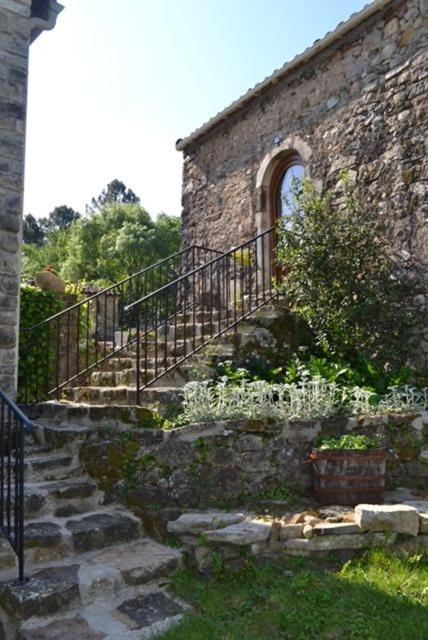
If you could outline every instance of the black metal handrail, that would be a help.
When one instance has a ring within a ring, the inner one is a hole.
[[[37,402],[52,396],[59,399],[62,389],[74,382],[126,348],[135,341],[135,319],[131,313],[125,314],[124,309],[133,300],[156,290],[174,278],[215,256],[221,255],[220,251],[195,244],[181,250],[98,292],[31,327],[22,330],[20,347],[21,373],[19,384],[19,401],[26,404]]]
[[[125,313],[132,313],[136,321],[135,355],[136,359],[136,403],[141,404],[141,391],[206,346],[206,344],[231,329],[262,306],[277,297],[273,284],[276,269],[272,249],[274,245],[276,228],[272,227],[240,245],[186,272],[154,291],[136,300],[125,307]],[[177,338],[180,329],[183,339]],[[172,332],[172,350],[170,337]]]
[[[24,582],[24,430],[32,431],[33,424],[0,388],[0,527],[17,556],[18,560],[19,582]]]

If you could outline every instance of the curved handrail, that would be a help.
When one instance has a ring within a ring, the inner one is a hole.
[[[25,499],[24,484],[25,469],[24,464],[24,449],[25,445],[24,432],[33,428],[33,424],[7,395],[4,391],[0,388],[0,483],[1,487],[0,496],[0,528],[17,556],[18,560],[19,581],[21,585],[24,581],[24,503]]]
[[[15,414],[19,421],[23,423],[28,430],[33,430],[34,427],[33,423],[19,408],[6,394],[0,387],[0,400]]]

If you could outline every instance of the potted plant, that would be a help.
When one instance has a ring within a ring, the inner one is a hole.
[[[35,280],[38,287],[43,290],[52,291],[58,293],[63,293],[65,290],[65,283],[56,273],[51,265],[48,265],[44,271],[38,272],[35,275]]]
[[[312,473],[314,497],[322,504],[334,504],[354,506],[360,503],[376,503],[383,502],[385,489],[385,471],[386,451],[381,446],[377,438],[373,438],[363,435],[344,435],[338,438],[320,437],[310,455],[310,459],[312,463]]]

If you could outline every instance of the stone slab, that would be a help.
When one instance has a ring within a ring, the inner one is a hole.
[[[272,522],[266,522],[254,520],[247,520],[237,524],[231,525],[227,527],[213,531],[204,531],[204,537],[210,542],[232,544],[241,546],[267,542],[270,536],[272,526]]]
[[[428,534],[428,513],[420,513],[420,526],[419,533],[422,534]]]
[[[366,547],[384,544],[392,544],[395,540],[396,536],[394,534],[372,533],[374,534],[360,534],[320,536],[309,539],[300,538],[290,539],[284,542],[284,548],[286,552],[295,553],[299,555],[312,552],[362,549]]]
[[[163,545],[148,539],[143,539],[130,544],[106,549],[101,551],[95,555],[94,561],[102,564],[106,564],[120,571],[126,583],[133,585],[140,584],[168,575],[180,567],[182,560],[182,555],[180,551]]]
[[[140,536],[138,522],[128,516],[121,513],[97,513],[82,518],[68,521],[66,526],[72,534],[72,538],[74,550],[80,552],[98,549],[121,542],[128,542]]]
[[[419,531],[419,515],[418,511],[415,507],[403,504],[387,505],[360,504],[355,507],[355,520],[361,530],[368,531],[380,531],[387,532],[389,531],[416,536]]]
[[[245,519],[246,515],[242,513],[230,513],[223,511],[205,511],[207,512],[189,513],[182,514],[177,520],[168,523],[167,528],[169,532],[176,534],[192,534],[197,535],[207,530],[212,530],[224,528],[226,526],[236,524],[241,522]]]
[[[282,524],[280,532],[280,540],[285,540],[291,538],[298,538],[303,536],[303,532],[304,524],[302,523],[297,523],[295,524]]]
[[[62,567],[55,567],[43,569],[30,576],[24,584],[21,585],[14,583],[0,585],[0,604],[7,612],[19,620],[27,619],[33,616],[45,616],[56,612],[66,607],[76,606],[79,602],[79,585],[78,578],[79,564]]]
[[[185,610],[181,604],[166,594],[161,591],[156,591],[145,594],[142,594],[126,601],[117,608],[113,615],[130,629],[141,629],[155,624],[169,618],[184,614]]]
[[[49,548],[57,546],[61,543],[62,539],[61,527],[57,524],[45,521],[38,522],[32,522],[25,524],[24,533],[25,546],[28,548],[37,547]]]
[[[34,629],[21,631],[20,640],[104,640],[106,634],[92,630],[84,619],[80,617],[71,619],[55,621],[45,626]]]
[[[353,523],[343,522],[333,523],[329,522],[317,523],[313,528],[314,535],[319,535],[323,536],[328,535],[345,535],[356,534],[360,533],[360,529],[358,525]]]
[[[47,490],[52,497],[59,499],[65,499],[84,498],[89,497],[95,493],[97,489],[96,483],[85,481],[80,481],[66,480],[45,485],[41,488]]]

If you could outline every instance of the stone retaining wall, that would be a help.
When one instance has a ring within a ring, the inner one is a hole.
[[[129,431],[126,438],[114,436],[115,430],[106,433],[103,441],[85,445],[82,455],[89,473],[102,480],[107,495],[117,493],[118,487],[139,513],[166,508],[180,510],[188,508],[229,507],[277,498],[294,499],[310,494],[311,476],[308,455],[318,435],[340,435],[351,431],[371,435],[378,434],[387,450],[387,489],[402,485],[422,489],[428,484],[428,414],[407,416],[400,415],[377,418],[326,419],[322,421],[273,423],[244,421],[196,424],[168,431],[139,428]]]

